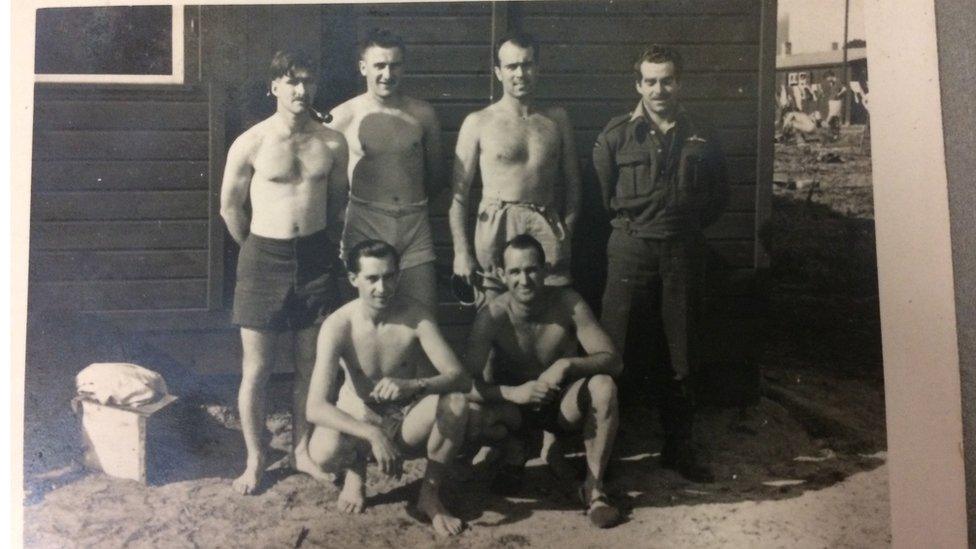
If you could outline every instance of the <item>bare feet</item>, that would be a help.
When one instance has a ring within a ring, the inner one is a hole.
[[[417,503],[417,509],[430,518],[433,528],[438,535],[445,536],[454,536],[461,532],[464,526],[462,520],[451,515],[443,505],[438,496],[436,487],[432,484],[424,482],[421,487]]]
[[[365,505],[365,483],[363,473],[354,469],[347,469],[345,473],[343,486],[337,500],[337,509],[341,512],[352,514],[362,513]]]
[[[576,469],[573,468],[565,457],[562,446],[552,433],[545,432],[540,458],[548,465],[550,471],[557,480],[564,481],[577,481],[579,475]]]
[[[233,481],[233,489],[243,495],[253,495],[256,491],[260,483],[264,470],[264,460],[261,458],[254,460],[248,459],[247,465],[243,474]]]

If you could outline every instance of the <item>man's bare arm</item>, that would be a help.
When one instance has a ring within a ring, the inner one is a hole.
[[[472,254],[472,249],[467,234],[468,201],[470,196],[470,191],[476,172],[480,150],[479,141],[479,120],[480,116],[477,112],[468,115],[461,126],[456,144],[452,188],[452,200],[449,212],[449,220],[454,250],[454,273],[464,278],[470,284],[472,272],[477,269],[477,264]]]
[[[484,374],[489,356],[494,335],[494,323],[488,306],[481,309],[477,315],[468,338],[467,349],[464,360],[465,369],[471,376],[473,380],[472,388],[468,396],[472,402],[499,401],[503,400],[498,386],[486,383]]]
[[[423,349],[433,366],[438,371],[438,375],[427,378],[412,380],[417,389],[430,394],[443,394],[453,392],[469,392],[471,385],[471,379],[440,331],[433,317],[426,310],[417,325],[417,336]]]
[[[446,187],[446,171],[442,149],[441,136],[441,127],[435,111],[429,104],[422,104],[420,120],[423,128],[423,133],[425,180],[426,193],[429,201],[434,201]]]
[[[560,130],[562,147],[561,156],[563,178],[565,183],[564,210],[564,219],[570,234],[574,234],[580,206],[582,187],[579,165],[571,123],[565,109],[556,109],[554,117]]]
[[[599,374],[606,374],[615,377],[621,373],[623,366],[622,361],[609,336],[598,323],[592,311],[582,298],[574,291],[568,290],[569,294],[559,306],[567,308],[572,316],[576,331],[577,338],[586,354],[578,357],[566,357],[558,359],[538,378],[552,385],[563,385],[568,381]]]
[[[335,159],[328,178],[327,198],[328,202],[327,225],[329,237],[335,244],[340,242],[344,225],[344,218],[349,195],[348,164],[348,146],[343,135],[337,132],[333,152]]]
[[[317,342],[316,359],[310,382],[306,406],[306,417],[310,423],[335,430],[370,442],[379,431],[377,427],[356,419],[338,408],[328,399],[328,395],[336,394],[335,390],[340,366],[339,362],[346,339],[347,321],[341,314],[335,313],[323,323]]]
[[[253,175],[252,152],[256,135],[247,131],[235,140],[228,151],[221,189],[221,214],[233,239],[240,245],[246,238],[249,232],[250,219],[245,209],[245,204],[248,198],[251,181]]]

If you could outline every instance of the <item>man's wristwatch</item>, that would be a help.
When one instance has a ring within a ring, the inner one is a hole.
[[[425,392],[428,386],[428,378],[419,378],[414,381],[416,381],[416,393],[421,393]]]

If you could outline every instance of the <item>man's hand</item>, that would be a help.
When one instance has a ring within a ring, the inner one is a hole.
[[[376,402],[388,402],[404,400],[416,394],[420,387],[412,380],[384,377],[376,384],[370,394],[370,398]]]
[[[376,461],[383,473],[398,478],[402,475],[402,460],[399,452],[393,442],[378,428],[377,428],[368,440],[371,446],[372,453]]]
[[[467,284],[474,285],[473,273],[478,270],[478,264],[468,251],[463,253],[455,253],[453,268],[454,274],[464,279]]]
[[[570,361],[566,358],[561,358],[557,360],[539,376],[538,380],[547,384],[552,387],[559,387],[565,382],[570,365]]]
[[[512,393],[512,401],[517,404],[522,405],[540,405],[549,402],[556,394],[556,388],[543,381],[535,380],[523,384],[516,387]]]

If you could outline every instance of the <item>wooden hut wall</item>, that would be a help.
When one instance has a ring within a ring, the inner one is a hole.
[[[267,93],[266,64],[277,48],[299,47],[320,60],[324,71],[315,106],[326,111],[363,90],[356,64],[356,40],[371,27],[387,27],[405,37],[408,52],[405,92],[432,102],[442,123],[445,161],[450,165],[459,127],[465,115],[490,103],[500,93],[491,73],[492,39],[510,28],[523,28],[541,40],[539,90],[542,100],[567,107],[573,125],[588,201],[596,200],[589,156],[596,135],[611,117],[631,110],[638,100],[630,70],[634,56],[651,41],[675,45],[687,58],[682,90],[689,107],[710,117],[719,128],[734,185],[729,211],[709,232],[712,271],[721,282],[764,266],[755,231],[768,214],[768,192],[755,181],[771,168],[771,147],[762,137],[761,67],[765,61],[771,91],[775,2],[770,0],[472,3],[204,6],[199,11],[187,67],[194,85],[113,90],[102,87],[37,86],[31,246],[31,307],[71,308],[102,313],[134,329],[198,342],[195,333],[208,332],[214,356],[196,362],[202,370],[235,369],[239,350],[220,351],[223,338],[235,343],[227,319],[237,251],[219,217],[219,185],[227,148],[235,137],[274,109]],[[604,224],[589,220],[579,233],[591,237],[575,250],[579,282],[591,299],[599,296]],[[445,278],[452,262],[446,193],[431,206],[439,273]],[[456,304],[443,286],[440,316],[452,341],[462,343],[473,312]],[[718,283],[716,292],[737,292]]]

